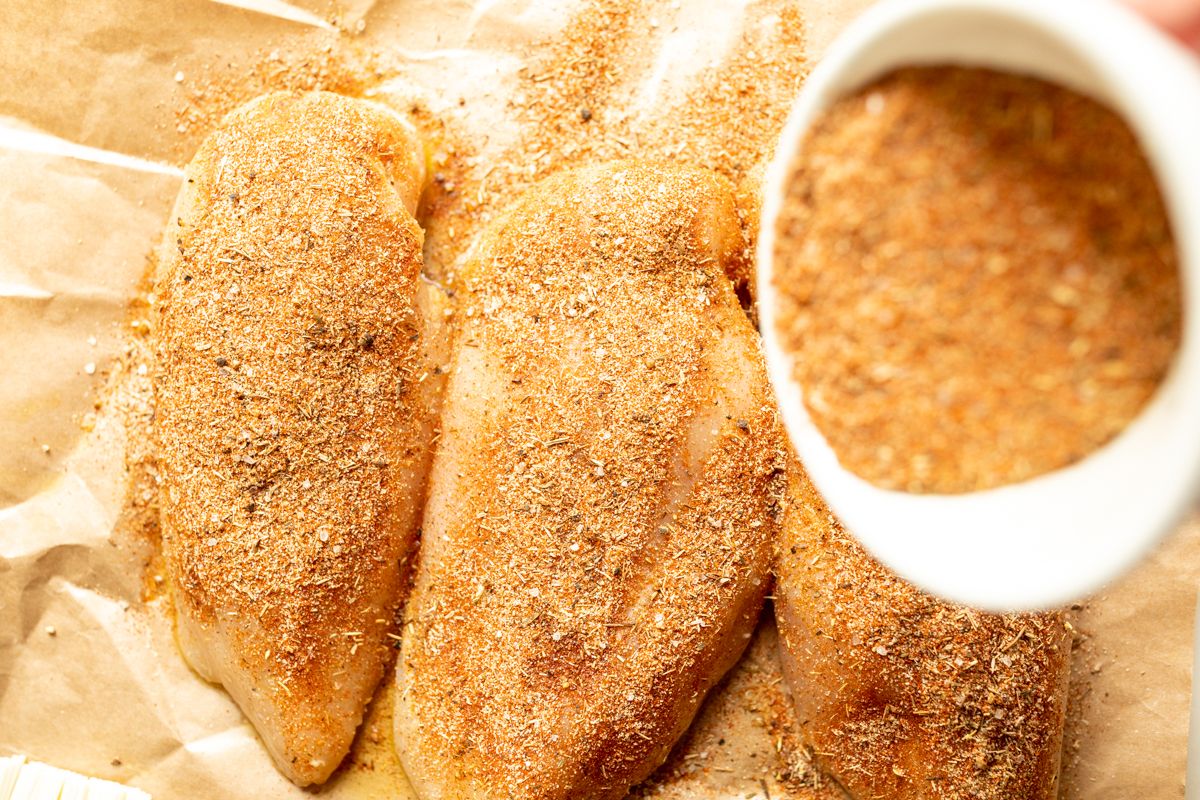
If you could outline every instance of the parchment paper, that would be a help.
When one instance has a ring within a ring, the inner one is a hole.
[[[169,616],[154,590],[153,543],[124,534],[150,486],[127,457],[143,449],[148,410],[132,401],[145,396],[148,365],[134,298],[178,187],[179,174],[204,127],[178,110],[205,104],[206,79],[275,60],[287,70],[291,54],[347,45],[388,53],[403,73],[380,93],[396,102],[418,101],[431,116],[444,115],[472,146],[474,175],[486,172],[489,153],[522,138],[512,110],[521,70],[537,56],[530,43],[555,39],[583,3],[528,0],[345,2],[333,9],[321,2],[101,0],[85,3],[0,0],[0,755],[18,752],[65,768],[138,786],[161,798],[279,798],[307,796],[280,777],[232,701],[191,673],[175,649]],[[1200,574],[1200,521],[1193,519],[1144,566],[1073,613],[1079,635],[1064,774],[1065,798],[1182,798],[1195,596]],[[770,624],[645,795],[657,797],[783,797],[824,800],[824,790],[806,787],[805,766],[789,751]],[[653,133],[669,129],[690,92],[737,55],[736,41],[770,36],[780,0],[664,0],[642,3],[622,36],[636,39],[621,75],[637,150],[664,149]],[[358,798],[410,796],[391,751],[386,690],[366,721],[349,763],[320,794]],[[867,2],[802,1],[807,56],[814,60],[834,33]],[[430,238],[451,243],[457,234],[433,226]],[[445,269],[466,244],[442,249]]]

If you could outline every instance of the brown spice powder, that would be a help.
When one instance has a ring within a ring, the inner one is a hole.
[[[779,291],[779,329],[810,413],[846,468],[879,486],[916,492],[965,492],[1020,481],[1073,463],[1113,438],[1139,413],[1163,378],[1181,337],[1180,286],[1172,238],[1154,178],[1128,125],[1100,103],[1042,81],[976,69],[931,67],[902,70],[835,104],[813,127],[796,162],[778,229],[775,281]]]

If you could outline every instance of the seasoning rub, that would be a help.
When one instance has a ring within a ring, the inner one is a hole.
[[[663,761],[712,685],[735,662],[751,635],[767,584],[779,435],[757,339],[726,276],[744,250],[729,183],[708,171],[629,161],[561,173],[533,187],[485,231],[458,289],[458,330],[414,593],[408,605],[397,682],[395,725],[397,750],[415,790],[426,800],[619,798]]]
[[[838,523],[797,462],[789,466],[789,488],[777,555],[776,611],[785,676],[793,694],[800,734],[823,772],[836,780],[854,800],[885,798],[892,800],[1051,800],[1056,799],[1071,650],[1070,634],[1061,613],[1006,615],[989,614],[935,600],[876,563]]]
[[[410,124],[384,107],[324,93],[267,95],[234,112],[200,149],[190,166],[168,230],[157,279],[155,430],[161,458],[163,542],[183,653],[200,675],[224,685],[257,729],[283,774],[300,785],[323,782],[342,760],[385,666],[404,582],[403,564],[414,541],[436,412],[435,381],[422,381],[426,322],[418,303],[422,234],[412,215],[424,178],[424,154]]]

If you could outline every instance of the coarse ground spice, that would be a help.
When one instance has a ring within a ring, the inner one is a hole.
[[[774,281],[779,291],[779,330],[810,413],[846,468],[879,486],[916,492],[965,492],[1018,482],[1073,463],[1113,438],[1139,413],[1163,378],[1181,337],[1180,287],[1173,242],[1157,185],[1130,129],[1116,114],[1093,100],[1036,79],[977,69],[926,67],[901,70],[836,103],[813,127],[797,158],[778,225]]]

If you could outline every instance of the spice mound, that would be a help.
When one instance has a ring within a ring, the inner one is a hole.
[[[1073,463],[1115,437],[1144,407],[1170,366],[1181,337],[1181,289],[1171,232],[1153,175],[1130,129],[1115,113],[1090,99],[1037,79],[968,68],[924,67],[901,70],[836,103],[813,125],[794,163],[778,225],[774,265],[779,332],[810,415],[846,469],[881,487],[919,493],[959,493],[1019,482]]]

